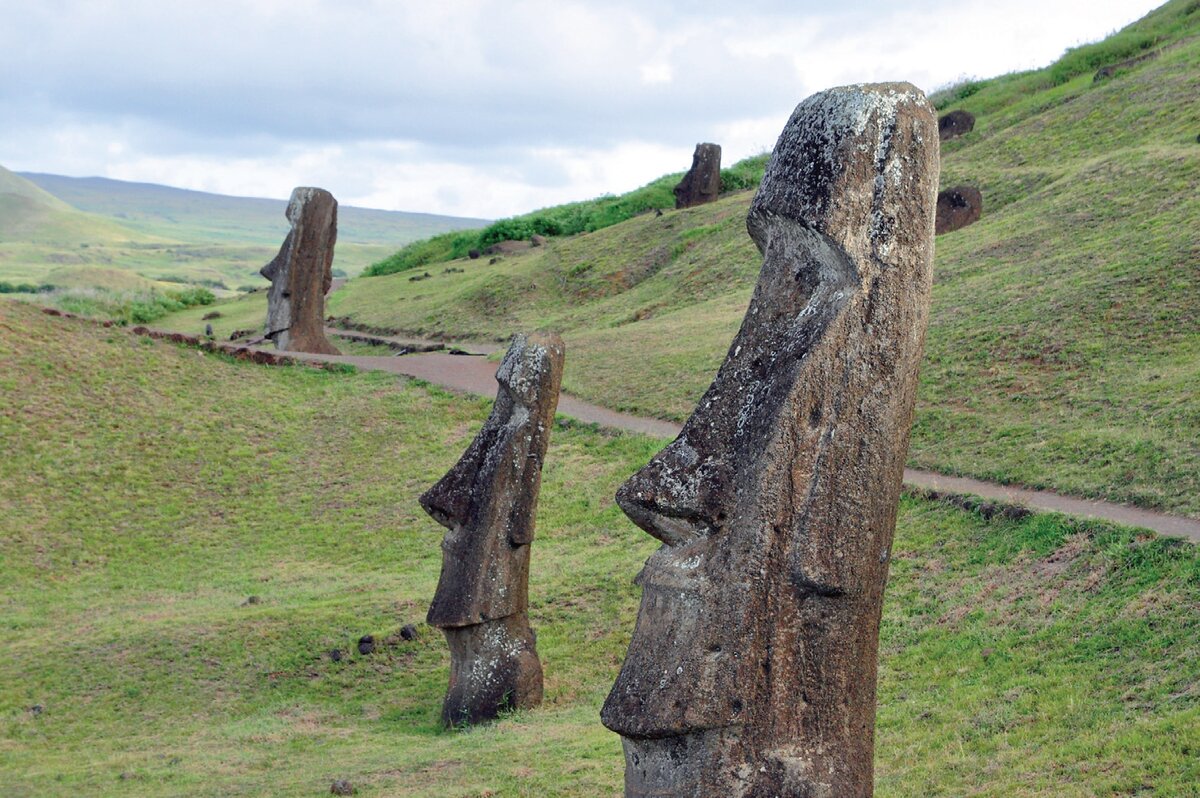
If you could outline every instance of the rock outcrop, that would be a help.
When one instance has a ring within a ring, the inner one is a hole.
[[[954,110],[939,118],[938,122],[939,140],[944,141],[958,137],[972,131],[975,123],[975,116],[964,110]]]
[[[271,281],[268,297],[268,311],[264,337],[273,341],[277,349],[320,354],[341,354],[324,336],[324,298],[332,283],[332,264],[337,233],[337,202],[329,192],[318,188],[300,187],[293,190],[286,212],[286,217],[292,225],[277,256],[260,271],[261,275]]]
[[[720,195],[721,146],[711,143],[698,143],[695,148],[692,165],[681,181],[673,190],[676,200],[675,209],[687,208],[715,201]]]
[[[969,186],[958,186],[939,192],[937,199],[936,225],[935,232],[939,235],[957,230],[973,224],[980,219],[982,211],[982,195],[977,188]]]
[[[904,83],[842,87],[818,94],[799,104],[778,141],[746,223],[764,261],[746,316],[718,374],[678,437],[621,487],[616,500],[632,521],[663,543],[637,577],[643,596],[627,658],[602,711],[603,723],[624,737],[626,796],[868,796],[872,793],[876,666],[879,624],[928,313],[939,158],[936,114],[919,89]]]
[[[448,530],[443,541],[443,563],[439,583],[427,617],[428,624],[443,629],[451,651],[450,683],[441,714],[446,725],[472,724],[491,719],[504,709],[536,707],[542,700],[542,671],[527,613],[530,554],[542,466],[558,400],[565,349],[558,335],[518,335],[514,339],[496,374],[499,390],[490,417],[455,466],[419,499],[423,509]]]

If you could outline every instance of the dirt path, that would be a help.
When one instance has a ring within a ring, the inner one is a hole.
[[[1125,525],[1148,528],[1164,535],[1183,537],[1200,544],[1200,520],[1166,514],[1115,503],[1071,497],[1048,491],[1032,490],[914,469],[905,469],[905,483],[914,487],[936,491],[976,495],[990,501],[1017,504],[1033,509],[1108,520]],[[329,356],[287,353],[298,359],[348,363],[366,369],[380,370],[417,378],[455,390],[493,397],[496,391],[495,372],[498,364],[477,356],[465,356],[436,352],[424,354],[412,354],[401,357]],[[587,422],[664,438],[673,438],[680,432],[680,424],[616,412],[562,393],[558,408],[559,413]],[[471,345],[461,345],[471,352]]]

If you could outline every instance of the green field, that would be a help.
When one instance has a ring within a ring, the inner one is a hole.
[[[1118,35],[1072,51],[1047,69],[952,87],[935,97],[944,110],[962,107],[978,115],[974,132],[943,147],[943,186],[970,183],[981,188],[986,209],[980,223],[938,238],[932,316],[910,461],[919,467],[1200,516],[1200,306],[1200,250],[1196,233],[1200,208],[1200,4],[1174,0]],[[407,334],[504,339],[516,329],[558,329],[569,344],[564,389],[605,406],[675,420],[686,418],[720,363],[742,317],[760,262],[743,224],[751,193],[743,191],[701,208],[645,215],[500,259],[466,260],[420,267],[431,278],[413,282],[409,272],[353,280],[329,300],[329,313]],[[1096,67],[1145,51],[1159,55],[1097,83],[1092,77]],[[194,331],[200,314],[193,310],[163,322]]]
[[[558,423],[547,458],[531,579],[531,615],[546,673],[546,704],[473,731],[444,731],[437,725],[449,658],[440,633],[421,623],[439,573],[441,529],[421,511],[415,498],[453,464],[486,416],[489,404],[377,373],[254,366],[75,320],[53,319],[22,303],[0,300],[0,434],[7,447],[0,469],[0,607],[0,781],[11,796],[287,796],[328,794],[332,779],[349,778],[363,796],[618,796],[623,765],[618,738],[599,725],[598,709],[616,674],[635,619],[638,591],[630,581],[656,543],[623,518],[612,499],[616,486],[653,454],[663,441]],[[1189,544],[1051,516],[993,519],[909,496],[903,501],[882,631],[877,766],[880,796],[1195,796],[1200,774],[1200,554]],[[368,633],[385,642],[374,656],[352,653],[356,639]],[[418,624],[419,640],[406,643],[395,634],[406,623]]]
[[[223,196],[156,185],[94,178],[73,178],[40,174],[18,175],[0,167],[0,280],[51,284],[65,288],[96,287],[103,282],[57,282],[61,268],[70,268],[77,279],[90,271],[126,271],[131,279],[149,280],[165,286],[192,283],[232,291],[245,286],[266,286],[257,271],[275,255],[289,227],[284,216],[286,197],[272,200]],[[339,233],[334,268],[353,275],[405,244],[443,231],[482,226],[486,220],[373,210],[346,206],[339,207]]]

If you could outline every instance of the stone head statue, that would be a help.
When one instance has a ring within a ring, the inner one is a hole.
[[[556,409],[564,356],[564,345],[557,335],[516,335],[496,374],[499,390],[489,418],[455,466],[419,499],[424,510],[447,530],[443,540],[443,564],[438,586],[427,616],[428,623],[444,630],[451,649],[451,683],[442,711],[446,724],[473,723],[495,717],[501,709],[535,707],[542,698],[542,673],[527,616],[529,566],[541,472]]]
[[[264,336],[272,340],[278,349],[323,354],[339,354],[338,350],[329,343],[324,334],[324,299],[332,284],[332,265],[337,233],[337,202],[329,192],[318,188],[301,187],[294,189],[285,213],[292,226],[275,258],[260,270],[261,275],[271,281],[268,297],[268,312]]]
[[[871,794],[878,627],[929,307],[938,168],[938,121],[921,91],[906,83],[841,87],[815,95],[797,106],[775,148],[747,219],[748,230],[763,256],[761,272],[745,318],[721,368],[679,436],[619,489],[616,500],[633,522],[663,543],[636,579],[644,594],[627,658],[601,713],[604,724],[624,737],[627,796],[861,796]]]

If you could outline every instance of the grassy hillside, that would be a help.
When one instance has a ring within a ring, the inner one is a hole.
[[[45,191],[26,179],[0,166],[0,259],[7,259],[22,246],[68,249],[78,248],[81,243],[96,242],[110,245],[151,240],[147,236],[122,226],[114,220],[82,212]]]
[[[195,283],[230,289],[266,283],[256,272],[275,255],[289,227],[283,214],[287,201],[223,196],[156,185],[95,178],[74,178],[42,174],[18,175],[0,168],[0,279],[12,282],[53,283],[48,274],[64,265],[74,267],[78,275],[89,269],[127,271],[131,278],[177,283]],[[339,207],[339,236],[334,267],[351,275],[410,241],[448,230],[483,226],[484,220],[344,207]]]
[[[0,429],[7,455],[0,463],[0,684],[0,783],[14,796],[286,796],[327,794],[333,778],[349,778],[363,796],[616,796],[623,768],[619,740],[599,725],[598,709],[616,674],[636,616],[637,588],[630,581],[656,543],[625,521],[611,499],[616,486],[656,450],[662,441],[557,424],[547,460],[531,580],[531,614],[546,672],[546,704],[471,732],[444,732],[437,723],[449,660],[441,634],[421,623],[439,571],[441,530],[420,511],[415,497],[454,462],[486,416],[489,405],[377,374],[259,367],[44,315],[24,304],[0,303]],[[1200,556],[1194,546],[1049,516],[987,521],[973,513],[909,496],[903,501],[882,632],[877,770],[880,796],[1040,796],[1197,795],[1200,761]],[[360,634],[384,641],[375,656],[352,653]],[[418,624],[419,639],[407,643],[394,634],[405,623]]]
[[[985,208],[981,222],[938,239],[933,311],[910,461],[934,469],[1200,515],[1200,299],[1200,253],[1195,232],[1200,206],[1200,3],[1175,0],[1110,40],[1071,51],[1051,68],[956,87],[940,97],[944,109],[963,107],[978,115],[975,131],[943,148],[943,185],[974,184],[982,189]],[[353,281],[331,298],[330,313],[406,333],[503,338],[519,327],[562,330],[570,351],[564,383],[567,390],[611,407],[678,420],[686,417],[722,359],[746,305],[760,260],[744,229],[748,190],[705,207],[638,217],[489,264],[487,259],[424,266],[417,272]],[[1092,66],[1145,51],[1159,54],[1095,83]]]

